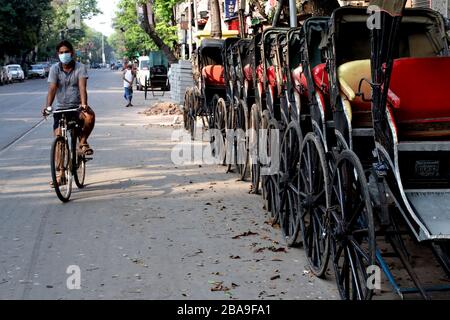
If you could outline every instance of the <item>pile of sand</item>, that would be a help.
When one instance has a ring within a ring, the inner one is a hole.
[[[176,103],[170,102],[160,102],[156,103],[150,108],[143,112],[142,113],[148,116],[157,115],[182,115],[182,113],[179,107]]]

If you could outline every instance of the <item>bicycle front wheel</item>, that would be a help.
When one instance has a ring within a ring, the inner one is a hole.
[[[53,143],[51,151],[51,170],[53,185],[58,198],[64,203],[69,201],[72,191],[72,182],[71,159],[70,152],[68,144],[63,137],[57,137]]]
[[[86,161],[83,155],[77,155],[77,161],[73,161],[73,168],[74,168],[73,172],[74,180],[76,185],[79,189],[83,189],[85,186],[86,166]]]
[[[86,167],[86,159],[84,155],[79,152],[79,141],[77,135],[72,131],[71,137],[72,153],[72,172],[75,184],[79,189],[83,189],[85,187]]]

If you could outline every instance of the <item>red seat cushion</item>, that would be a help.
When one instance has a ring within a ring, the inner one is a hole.
[[[328,94],[329,90],[329,83],[328,74],[326,71],[326,65],[327,64],[323,63],[318,65],[312,69],[312,73],[315,84],[318,88],[322,90],[323,93]]]
[[[262,64],[261,64],[257,66],[256,70],[256,74],[258,79],[260,83],[263,83],[263,68]]]
[[[292,72],[292,77],[294,81],[295,85],[295,89],[300,93],[307,94],[307,90],[308,86],[307,85],[307,81],[305,75],[304,76],[302,65],[298,66],[300,67],[295,68]]]
[[[395,60],[391,79],[390,88],[396,96],[400,99],[399,104],[393,111],[395,120],[398,124],[405,123],[412,123],[447,122],[450,120],[450,57],[433,57],[429,58],[403,58]]]
[[[269,66],[271,67],[267,68],[267,77],[269,85],[272,87],[276,86],[276,82],[275,67],[273,66]]]
[[[248,64],[244,66],[244,75],[246,80],[251,81],[252,81],[253,77],[253,72],[252,68],[250,64]]]
[[[220,65],[207,65],[209,66],[205,66],[202,70],[202,75],[207,85],[221,85],[219,86],[225,85],[224,72],[224,67]]]

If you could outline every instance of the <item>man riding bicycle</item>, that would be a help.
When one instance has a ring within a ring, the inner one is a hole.
[[[57,97],[58,109],[69,109],[75,107],[80,107],[80,111],[72,113],[70,116],[79,121],[81,127],[80,142],[80,148],[79,152],[87,156],[91,156],[94,152],[87,140],[94,128],[95,124],[95,113],[88,105],[87,85],[88,73],[85,65],[74,60],[74,49],[72,45],[69,41],[64,40],[57,45],[56,49],[59,57],[60,63],[53,65],[50,70],[48,80],[49,86],[47,98],[47,105],[42,112],[45,116],[45,110],[53,104],[55,97]],[[54,132],[55,136],[60,136],[61,132],[59,125],[61,114],[54,114]]]
[[[79,111],[72,112],[65,114],[66,119],[70,120],[72,119],[78,122],[81,128],[81,132],[79,136],[79,153],[86,156],[93,156],[93,151],[87,141],[95,126],[95,114],[92,109],[88,106],[87,85],[88,76],[86,66],[74,60],[74,49],[71,43],[67,41],[61,41],[56,48],[59,57],[60,63],[56,64],[51,67],[48,79],[49,86],[47,98],[47,104],[42,112],[45,117],[47,114],[47,109],[51,107],[56,96],[59,110],[79,108]],[[63,163],[58,164],[56,184],[61,185],[66,184],[66,179],[63,168]],[[61,136],[60,122],[62,115],[61,113],[54,113],[54,133],[57,137]],[[51,186],[56,187],[52,180]]]

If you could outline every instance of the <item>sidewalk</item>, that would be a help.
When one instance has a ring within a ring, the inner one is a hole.
[[[5,153],[0,154],[0,241],[0,298],[81,299],[310,299],[338,298],[334,282],[317,279],[306,271],[307,262],[301,249],[286,249],[281,240],[281,232],[267,224],[268,216],[262,209],[262,197],[248,194],[249,183],[239,182],[234,174],[225,174],[225,168],[216,166],[175,166],[170,159],[171,152],[176,143],[171,141],[172,128],[160,127],[158,123],[139,113],[147,107],[140,94],[136,92],[135,107],[126,109],[117,105],[123,94],[113,86],[117,79],[107,77],[90,99],[98,115],[96,130],[90,142],[96,151],[95,160],[88,165],[86,190],[74,192],[73,201],[63,206],[48,185],[50,175],[48,160],[51,137],[51,125],[48,121]],[[78,265],[81,269],[81,290],[67,290],[67,267],[71,265]]]

